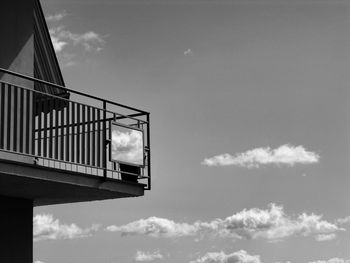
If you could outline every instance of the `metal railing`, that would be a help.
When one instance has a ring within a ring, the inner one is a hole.
[[[104,178],[122,179],[123,174],[137,176],[138,182],[144,183],[146,191],[151,189],[150,123],[150,117],[148,112],[86,94],[54,84],[0,68],[0,72],[28,81],[32,84],[28,87],[14,84],[4,81],[0,81],[1,88],[0,93],[0,151],[19,154],[32,157],[35,164],[48,167],[100,176]],[[120,170],[118,163],[111,161],[109,152],[111,145],[110,130],[112,121],[125,125],[143,130],[144,138],[145,165],[140,170],[140,175]],[[67,96],[55,95],[35,90],[35,84],[58,88]]]

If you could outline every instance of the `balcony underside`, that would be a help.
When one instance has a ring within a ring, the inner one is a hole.
[[[35,206],[90,201],[131,197],[144,196],[144,185],[142,184],[127,182],[109,178],[105,179],[103,177],[83,174],[82,173],[66,171],[53,168],[43,167],[36,165],[0,159],[0,195],[21,198],[29,199],[33,200]]]

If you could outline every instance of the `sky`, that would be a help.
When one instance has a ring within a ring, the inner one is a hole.
[[[41,0],[42,5],[67,87],[151,112],[152,188],[144,197],[38,207],[34,211],[34,263],[114,263],[123,262],[216,263],[310,263],[350,263],[350,154],[350,116],[349,112],[350,60],[350,3],[345,1],[305,0],[288,1],[196,0],[129,0]]]

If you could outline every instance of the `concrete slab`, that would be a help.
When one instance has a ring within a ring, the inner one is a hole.
[[[5,196],[28,199],[33,201],[34,206],[79,202],[120,198],[129,197],[136,197],[144,195],[144,185],[137,183],[123,181],[109,178],[105,179],[99,176],[87,175],[82,173],[66,171],[58,169],[44,167],[32,164],[16,162],[8,160],[0,160],[0,195]]]

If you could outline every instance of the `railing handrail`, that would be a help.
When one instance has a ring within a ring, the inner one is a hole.
[[[2,72],[19,77],[25,79],[54,87],[64,90],[64,91],[87,97],[93,99],[103,102],[104,102],[117,106],[124,108],[142,113],[147,115],[150,113],[146,111],[145,111],[135,108],[122,104],[118,103],[108,100],[97,97],[92,95],[86,94],[85,93],[73,90],[57,84],[42,80],[32,77],[19,73],[5,69],[4,69],[0,67],[0,72]]]
[[[82,106],[93,108],[97,110],[101,110],[106,112],[109,113],[117,115],[116,119],[122,119],[120,118],[130,119],[141,122],[142,123],[147,123],[147,121],[141,119],[135,118],[135,117],[146,115],[150,114],[141,112],[127,115],[116,112],[102,108],[97,106],[89,105],[85,103],[69,100],[71,99],[64,98],[59,95],[51,94],[46,93],[42,91],[34,90],[24,86],[11,83],[6,81],[0,80],[0,83],[4,83],[13,86],[40,94],[49,97],[62,100],[69,102],[73,102]]]

